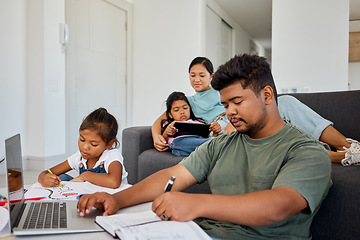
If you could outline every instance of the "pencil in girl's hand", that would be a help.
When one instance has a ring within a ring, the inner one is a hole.
[[[6,199],[8,198],[0,194],[0,198],[4,200],[8,200]]]
[[[225,111],[224,113],[220,114],[216,119],[214,122],[216,122],[222,117],[225,115]]]
[[[50,169],[46,170],[51,174],[53,174],[51,170]],[[61,179],[57,176],[58,181],[61,182]],[[62,187],[62,185],[60,182],[58,186],[61,187]]]

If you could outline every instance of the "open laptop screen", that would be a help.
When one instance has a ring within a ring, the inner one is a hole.
[[[24,201],[24,189],[23,174],[22,159],[20,138],[20,134],[17,135],[5,140],[5,152],[6,166],[8,177],[7,176],[8,196],[9,208],[10,212],[11,230],[16,223],[18,216],[22,210],[22,208]]]

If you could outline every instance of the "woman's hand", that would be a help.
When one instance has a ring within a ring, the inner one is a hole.
[[[166,140],[162,135],[158,135],[157,137],[154,137],[154,145],[155,149],[157,149],[159,151],[164,151],[168,149],[169,149],[169,145]]]

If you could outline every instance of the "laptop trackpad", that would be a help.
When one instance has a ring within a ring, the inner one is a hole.
[[[90,213],[85,215],[84,217],[80,217],[78,213],[77,214],[77,209],[73,209],[71,212],[72,216],[72,218],[87,219],[92,219],[94,221],[96,216],[102,216],[103,212],[104,211],[101,211],[95,208],[94,207]]]

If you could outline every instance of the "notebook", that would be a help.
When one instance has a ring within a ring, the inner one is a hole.
[[[210,125],[208,124],[197,123],[181,122],[175,122],[174,127],[178,129],[178,133],[181,133],[181,135],[198,135],[205,138],[208,138],[209,136],[210,131],[209,130]]]
[[[21,151],[20,134],[17,135],[5,140],[5,163],[8,174],[6,185],[8,190],[9,215],[11,230],[15,235],[37,235],[52,234],[75,233],[90,232],[103,231],[94,221],[96,216],[102,215],[101,211],[94,209],[87,217],[80,217],[77,213],[77,201],[24,201],[24,189],[22,157]]]
[[[149,240],[168,239],[180,239],[203,240],[212,240],[194,221],[181,222],[173,221],[162,221],[153,211],[149,210],[148,211],[127,213],[123,213],[109,216],[100,216],[96,217],[96,222],[110,234],[114,237],[117,237],[122,240],[132,240],[145,239]]]

